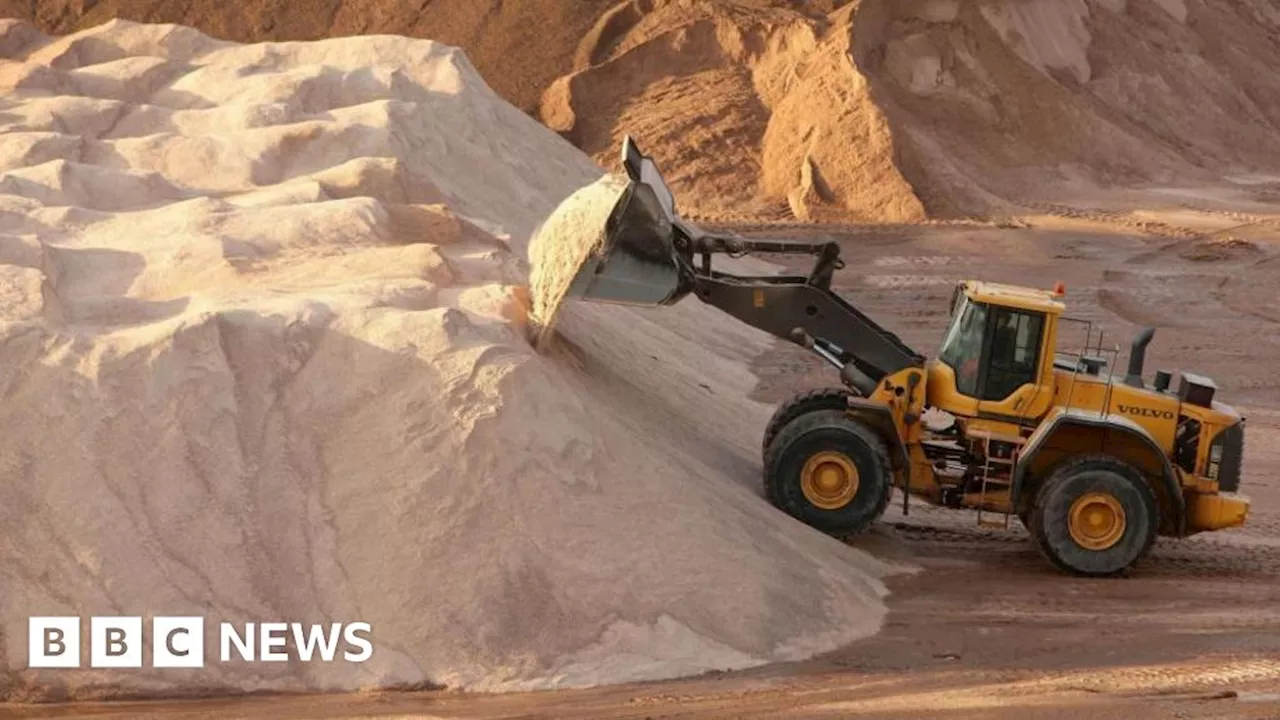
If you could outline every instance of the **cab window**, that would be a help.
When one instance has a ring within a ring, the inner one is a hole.
[[[999,307],[993,314],[991,326],[991,337],[986,376],[982,385],[981,399],[986,400],[1002,400],[1010,396],[1020,387],[1037,381],[1041,339],[1044,320],[1044,314]]]
[[[979,366],[988,317],[988,307],[984,304],[971,302],[967,297],[961,296],[952,319],[952,323],[945,336],[939,354],[939,359],[952,368],[956,375],[957,390],[962,394],[971,397],[976,396],[979,376]]]

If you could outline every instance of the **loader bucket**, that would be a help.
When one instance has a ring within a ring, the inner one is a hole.
[[[671,304],[687,293],[681,281],[681,267],[674,244],[673,221],[654,188],[645,182],[633,180],[620,197],[607,220],[604,243],[578,270],[569,287],[567,297],[599,302],[635,305],[660,305]]]

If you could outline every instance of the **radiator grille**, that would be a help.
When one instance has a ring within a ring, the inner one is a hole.
[[[1210,454],[1211,462],[1215,454],[1219,454],[1217,479],[1219,484],[1219,489],[1224,492],[1234,492],[1238,491],[1241,479],[1243,453],[1244,447],[1244,424],[1242,422],[1225,429],[1215,437],[1211,445]]]

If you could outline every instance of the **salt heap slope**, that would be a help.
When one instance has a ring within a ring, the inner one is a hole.
[[[0,34],[0,394],[0,699],[21,699],[265,690],[337,690],[433,685],[489,690],[640,680],[797,658],[873,633],[883,618],[882,564],[771,510],[759,496],[756,445],[769,409],[744,400],[755,382],[744,363],[769,342],[694,305],[650,313],[607,307],[575,307],[560,321],[566,338],[549,357],[534,353],[524,337],[527,240],[563,199],[602,176],[585,155],[493,94],[459,51],[426,41],[381,37],[246,46],[215,41],[189,28],[112,22],[65,38],[47,38],[22,22],[4,21]],[[201,670],[150,670],[108,671],[26,669],[28,616],[201,615],[209,664]],[[219,663],[218,622],[357,622],[370,622],[375,653],[367,662]]]

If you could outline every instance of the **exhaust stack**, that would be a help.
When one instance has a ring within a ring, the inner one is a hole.
[[[1132,343],[1127,372],[1124,382],[1130,386],[1138,388],[1145,388],[1142,377],[1145,361],[1145,355],[1147,347],[1153,338],[1156,328],[1145,327],[1138,334]]]

